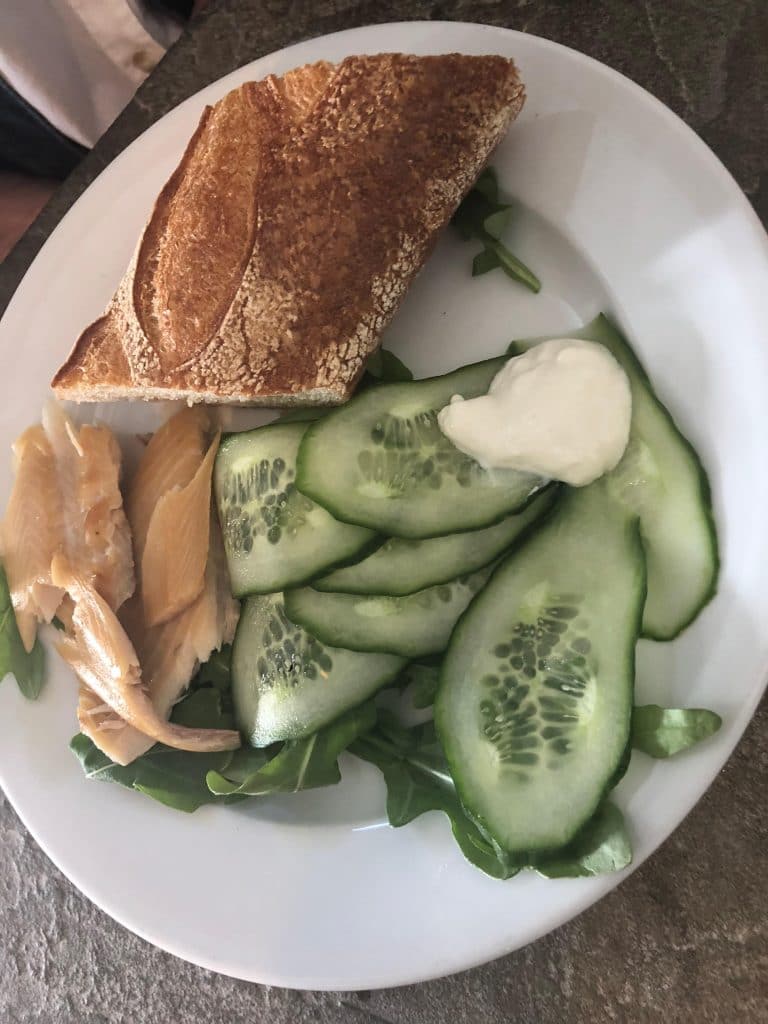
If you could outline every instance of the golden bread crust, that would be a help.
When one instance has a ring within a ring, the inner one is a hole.
[[[524,91],[512,61],[501,57],[472,57],[455,54],[433,57],[386,54],[348,58],[338,65],[320,63],[239,87],[206,111],[177,169],[159,196],[131,266],[104,316],[86,330],[52,383],[59,397],[80,400],[132,397],[272,405],[334,403],[347,399],[385,328],[453,212],[523,104]]]

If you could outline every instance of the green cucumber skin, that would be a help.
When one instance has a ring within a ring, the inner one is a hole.
[[[702,593],[698,604],[691,607],[689,614],[672,628],[650,627],[645,620],[642,632],[644,638],[660,641],[670,641],[680,635],[698,616],[704,607],[715,597],[718,587],[720,568],[719,544],[708,475],[694,446],[680,429],[671,413],[659,398],[649,376],[634,351],[616,326],[603,314],[593,324],[583,328],[587,332],[594,326],[596,339],[605,345],[625,368],[635,372],[661,416],[677,436],[678,441],[687,452],[696,468],[700,492],[699,501],[704,523],[709,537],[712,572],[708,588]],[[643,535],[641,518],[640,525],[641,539]]]
[[[357,582],[351,574],[344,575],[335,573],[324,574],[309,582],[312,587],[324,593],[337,593],[363,596],[370,595],[403,597],[431,587],[451,582],[458,576],[476,572],[490,564],[526,537],[531,530],[539,527],[552,512],[562,491],[560,484],[552,483],[535,495],[523,511],[506,518],[510,519],[525,516],[537,502],[541,503],[539,512],[505,546],[493,551],[489,556],[471,564],[465,563],[457,569],[455,562],[441,571],[420,579],[416,586],[406,582],[402,575],[387,578],[385,570],[380,569],[376,585]],[[441,541],[453,536],[465,538],[478,531],[465,531],[459,534],[454,534],[412,542],[418,545],[428,545],[433,541]],[[362,567],[365,558],[350,564],[353,568]],[[374,554],[388,541],[382,540],[376,547]],[[419,551],[415,550],[412,554],[415,561],[419,559]],[[483,529],[488,530],[500,525],[500,523]],[[400,538],[390,538],[391,541],[398,542]]]
[[[698,601],[689,608],[687,613],[667,626],[649,623],[647,613],[644,620],[642,637],[658,641],[671,641],[680,635],[698,616],[702,610],[716,595],[721,565],[717,530],[708,475],[694,446],[680,429],[670,411],[659,398],[649,376],[633,349],[620,330],[606,314],[601,314],[582,328],[568,332],[569,336],[597,342],[604,345],[624,368],[629,378],[633,393],[637,387],[642,388],[680,446],[690,457],[691,464],[695,466],[699,489],[698,502],[710,549],[711,572],[708,586],[702,590]],[[510,355],[521,354],[543,338],[513,341],[508,350]],[[641,538],[643,533],[641,520]]]
[[[251,627],[247,606],[250,601],[280,600],[281,595],[254,595],[244,601],[233,643],[232,678],[232,692],[237,726],[248,744],[259,748],[268,746],[272,743],[305,738],[331,722],[347,711],[362,704],[380,690],[392,683],[401,673],[406,661],[393,657],[389,659],[392,663],[390,670],[379,674],[372,684],[366,677],[364,672],[360,674],[361,683],[360,690],[350,699],[343,699],[325,713],[311,717],[294,714],[285,716],[290,724],[278,732],[270,732],[263,726],[258,731],[253,706],[253,695],[245,691],[251,685],[249,680],[240,677],[238,649],[242,644],[250,642],[247,632]],[[294,684],[294,692],[307,683],[306,679],[298,679]],[[340,651],[342,655],[351,652]]]
[[[639,517],[626,514],[626,540],[633,550],[635,609],[625,648],[624,659],[627,679],[626,712],[615,759],[605,767],[603,786],[596,791],[590,805],[573,825],[570,834],[556,843],[513,849],[506,845],[489,821],[472,807],[471,795],[467,791],[462,765],[450,736],[449,713],[447,708],[450,664],[449,659],[453,647],[471,647],[472,641],[463,635],[482,602],[492,600],[494,583],[503,577],[509,566],[524,548],[523,544],[516,545],[495,569],[485,586],[474,598],[455,625],[440,671],[440,680],[434,705],[435,725],[460,799],[466,813],[487,840],[500,855],[520,857],[527,863],[542,855],[553,853],[572,840],[584,829],[606,796],[620,781],[629,764],[628,753],[631,749],[631,718],[634,701],[634,686],[636,662],[636,641],[640,637],[647,586],[644,549],[640,532]],[[558,520],[565,510],[562,503],[547,517],[544,529],[555,528]],[[533,539],[538,531],[532,530],[529,535]]]
[[[365,527],[395,538],[420,540],[473,531],[497,524],[512,514],[523,512],[550,482],[531,475],[531,491],[501,510],[483,511],[475,505],[472,521],[453,521],[443,526],[425,531],[422,527],[390,519],[384,524],[376,516],[351,512],[344,499],[325,490],[312,481],[312,449],[330,417],[342,415],[351,415],[360,404],[369,401],[374,393],[377,398],[383,395],[402,393],[403,389],[431,385],[453,376],[474,374],[482,379],[482,386],[466,387],[457,383],[457,387],[468,397],[484,393],[497,372],[507,361],[506,355],[467,365],[447,373],[410,382],[383,383],[353,398],[344,405],[335,409],[326,417],[310,425],[302,441],[297,458],[296,483],[300,491],[325,509],[340,522]],[[437,493],[434,498],[441,500]]]
[[[397,637],[388,640],[372,638],[369,634],[363,637],[353,629],[350,633],[348,621],[354,617],[354,610],[349,616],[335,615],[328,617],[323,621],[302,610],[300,604],[302,597],[311,596],[311,588],[298,588],[285,592],[285,608],[289,619],[329,646],[364,653],[383,653],[411,659],[441,654],[447,647],[452,629],[452,623],[445,634],[437,637],[432,633],[429,638],[404,638],[405,628],[401,629]],[[375,601],[380,595],[358,595],[315,592],[318,604],[349,606],[356,602]],[[487,568],[471,575],[483,586],[491,571]],[[431,587],[395,600],[407,601],[439,587]],[[420,609],[411,609],[411,617],[420,615]],[[424,615],[428,620],[431,614],[427,610]],[[328,623],[348,623],[340,626]]]
[[[286,587],[303,585],[336,569],[349,566],[368,556],[385,543],[386,537],[375,533],[366,538],[362,538],[357,546],[351,546],[346,553],[308,570],[277,579],[271,577],[262,583],[256,580],[245,586],[236,585],[231,567],[229,547],[227,543],[219,492],[217,468],[226,463],[229,445],[240,444],[249,436],[257,435],[261,438],[280,432],[304,433],[308,425],[307,420],[285,422],[279,419],[268,424],[243,432],[230,432],[223,437],[217,456],[213,489],[217,518],[224,538],[227,561],[230,566],[230,579],[233,595],[239,599],[254,595],[264,595],[280,591]]]

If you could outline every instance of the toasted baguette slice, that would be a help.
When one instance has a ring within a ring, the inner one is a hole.
[[[52,384],[61,399],[92,401],[132,398],[266,405],[337,404],[348,398],[379,338],[454,211],[523,104],[524,90],[512,61],[502,57],[383,55],[350,57],[338,65],[320,63],[244,85],[206,109],[180,163],[160,195],[131,264],[105,314],[85,330]]]

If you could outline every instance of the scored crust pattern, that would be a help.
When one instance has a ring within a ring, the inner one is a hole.
[[[206,110],[180,164],[161,193],[127,273],[105,315],[85,331],[52,384],[61,397],[91,400],[122,396],[263,404],[343,401],[351,392],[380,336],[454,210],[520,108],[525,95],[513,63],[503,57],[382,55],[305,66],[285,75],[243,85]]]

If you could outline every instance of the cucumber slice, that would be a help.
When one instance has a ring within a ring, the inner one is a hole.
[[[514,855],[555,849],[568,843],[591,817],[617,770],[628,743],[633,699],[634,655],[645,594],[645,567],[637,520],[599,481],[589,487],[568,491],[549,519],[527,541],[508,556],[459,621],[445,655],[435,709],[437,730],[464,806],[499,847]]]
[[[299,452],[296,483],[300,491],[329,510],[338,519],[368,527],[393,536],[411,538],[432,537],[485,527],[524,507],[528,500],[547,483],[541,477],[512,470],[488,471],[454,447],[437,426],[437,413],[456,393],[470,398],[484,393],[505,360],[501,358],[471,365],[446,375],[409,383],[382,384],[360,395],[311,426],[304,437]]]
[[[312,582],[313,589],[327,593],[368,594],[390,596],[404,596],[435,585],[448,582],[486,566],[508,548],[534,523],[551,509],[558,493],[556,487],[550,487],[530,503],[523,512],[507,517],[499,523],[484,529],[422,540],[391,538],[365,559],[351,566],[338,569]]]
[[[572,336],[604,344],[625,369],[631,385],[633,406],[630,439],[626,454],[609,477],[615,492],[639,514],[648,573],[648,591],[643,620],[643,636],[659,640],[671,640],[691,623],[716,592],[719,569],[718,543],[707,475],[694,448],[681,432],[669,412],[658,398],[646,373],[629,344],[619,330],[602,314]],[[518,354],[534,342],[514,342],[512,351]]]
[[[295,485],[296,457],[301,440],[308,426],[306,422],[279,422],[250,431],[228,436],[219,448],[214,471],[214,489],[233,592],[238,597],[259,593],[271,593],[304,582],[334,566],[354,561],[382,542],[371,530],[338,522],[325,510],[299,492]]]
[[[262,748],[278,741],[295,739],[310,735],[351,707],[357,706],[398,675],[404,664],[403,659],[387,654],[363,654],[325,646],[286,618],[282,594],[249,597],[244,603],[233,647],[231,669],[233,702],[238,727],[251,745]]]
[[[325,642],[352,650],[386,652],[412,658],[442,652],[447,647],[454,625],[473,597],[485,584],[493,568],[487,567],[476,573],[402,597],[321,593],[308,587],[285,592],[285,606],[288,617]]]

